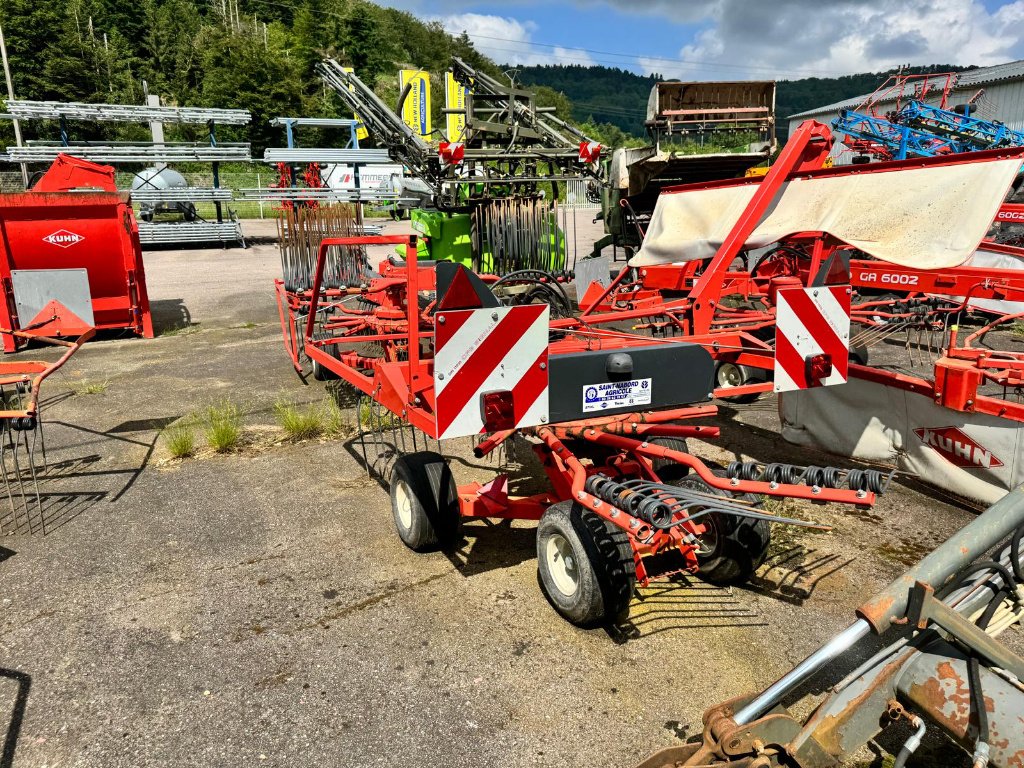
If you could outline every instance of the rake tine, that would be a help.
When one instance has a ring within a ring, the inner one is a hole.
[[[18,527],[18,509],[13,497],[10,480],[8,474],[6,462],[7,458],[7,445],[5,441],[9,427],[9,422],[5,418],[0,425],[0,461],[0,473],[2,473],[4,483],[11,510],[12,521],[14,525],[16,531]]]
[[[27,432],[23,433],[26,451],[29,461],[29,469],[35,495],[36,505],[39,516],[40,526],[41,533],[46,534],[46,522],[45,517],[41,503],[41,496],[39,492],[38,480],[35,469],[34,444],[34,440],[30,443]]]
[[[14,467],[14,472],[16,480],[18,484],[21,497],[23,511],[30,533],[34,532],[32,526],[30,509],[22,478],[22,473],[18,457],[20,440],[16,441],[14,437],[14,429],[8,429],[9,440]]]

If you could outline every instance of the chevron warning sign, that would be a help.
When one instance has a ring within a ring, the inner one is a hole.
[[[437,439],[472,435],[515,427],[537,426],[548,420],[548,353],[549,309],[547,305],[524,306],[440,311],[435,316],[434,390],[435,394],[436,434]]]
[[[783,392],[846,383],[848,374],[849,337],[851,302],[850,286],[843,285],[783,290],[778,293],[776,324],[776,343],[774,372],[775,392]]]

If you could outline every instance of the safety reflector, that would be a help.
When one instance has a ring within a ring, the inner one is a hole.
[[[481,396],[481,404],[483,413],[484,431],[493,432],[514,429],[516,422],[514,408],[513,392],[509,390],[485,392]]]
[[[851,292],[849,286],[823,286],[808,288],[794,288],[778,291],[777,300],[775,363],[774,370],[775,392],[784,392],[845,383],[848,375]]]

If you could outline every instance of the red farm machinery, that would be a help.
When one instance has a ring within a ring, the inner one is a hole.
[[[581,624],[608,619],[626,606],[634,584],[677,571],[700,572],[711,580],[743,581],[764,558],[770,521],[803,525],[759,511],[759,500],[769,495],[868,506],[889,482],[888,471],[740,461],[720,468],[688,453],[686,437],[716,437],[717,428],[692,422],[715,414],[712,397],[746,398],[768,391],[827,390],[854,377],[889,377],[898,389],[924,387],[947,406],[998,409],[1012,418],[1016,410],[972,389],[992,377],[1012,383],[1021,362],[1014,356],[994,360],[965,352],[954,332],[934,382],[921,383],[865,365],[850,337],[850,322],[870,329],[894,320],[945,329],[971,298],[1007,298],[1024,288],[1022,272],[959,266],[979,247],[1024,156],[1024,148],[823,170],[831,139],[827,127],[808,122],[796,132],[767,176],[669,188],[662,196],[641,250],[606,290],[593,284],[568,317],[551,311],[565,299],[562,285],[547,275],[481,276],[448,261],[417,261],[414,237],[324,239],[307,286],[276,284],[282,325],[294,366],[311,361],[316,378],[340,377],[388,413],[388,418],[434,440],[477,435],[476,456],[484,456],[517,433],[531,443],[550,482],[550,491],[526,496],[510,495],[506,476],[458,487],[442,454],[415,448],[395,461],[389,480],[395,524],[404,543],[415,549],[447,546],[457,539],[461,520],[479,518],[538,519],[538,557],[542,586],[562,615]],[[406,258],[383,261],[379,276],[363,278],[366,245],[404,245]]]
[[[46,516],[39,486],[47,470],[39,389],[97,330],[127,330],[149,338],[153,332],[137,227],[127,195],[117,192],[113,168],[61,154],[27,192],[0,194],[0,286],[4,295],[0,311],[0,335],[5,353],[13,353],[28,345],[58,347],[62,354],[54,360],[37,361],[20,358],[0,362],[0,496],[6,495],[10,512],[0,516],[0,532],[46,532]]]
[[[458,540],[462,520],[485,518],[538,520],[539,571],[545,592],[562,616],[583,625],[609,620],[627,607],[635,585],[674,571],[698,572],[713,582],[739,582],[750,576],[766,556],[770,521],[806,526],[815,524],[771,515],[759,508],[763,495],[870,506],[889,480],[883,472],[772,464],[764,478],[727,477],[725,471],[689,453],[687,437],[715,438],[719,430],[692,421],[714,415],[712,346],[716,341],[737,344],[735,335],[714,333],[703,340],[663,339],[615,326],[621,318],[551,318],[548,302],[500,304],[501,278],[476,275],[460,264],[417,261],[415,236],[324,239],[309,290],[296,292],[277,284],[285,338],[298,366],[300,353],[313,362],[318,376],[342,378],[389,413],[388,419],[413,426],[413,452],[397,457],[389,476],[394,521],[403,542],[417,551],[450,546]],[[550,491],[514,497],[503,474],[484,484],[456,485],[448,461],[438,452],[419,449],[416,432],[435,440],[480,435],[474,453],[482,458],[518,433],[530,441],[550,482]],[[390,259],[365,287],[347,289],[331,278],[329,265],[360,259],[362,246],[404,245],[405,260]],[[534,288],[553,292],[561,289],[538,276]]]
[[[0,194],[0,275],[4,298],[0,314],[0,327],[20,333],[3,335],[4,352],[13,352],[35,336],[78,337],[88,328],[103,330],[127,330],[149,338],[153,332],[137,227],[127,195],[117,192],[113,168],[61,154],[28,192]]]

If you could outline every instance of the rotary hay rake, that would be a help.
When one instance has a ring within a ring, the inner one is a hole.
[[[673,572],[697,572],[710,581],[733,584],[749,577],[766,556],[771,522],[814,527],[814,523],[767,514],[759,505],[764,495],[870,506],[889,481],[882,472],[785,465],[748,465],[735,477],[689,453],[686,439],[718,437],[718,428],[689,422],[718,412],[710,405],[713,371],[711,354],[692,340],[660,339],[615,327],[602,319],[552,318],[547,302],[501,305],[491,288],[501,281],[448,262],[418,263],[416,237],[326,238],[321,244],[311,287],[298,295],[276,282],[285,343],[297,369],[306,357],[321,378],[341,378],[375,403],[368,419],[381,428],[411,427],[434,441],[477,435],[476,456],[483,458],[517,434],[529,441],[550,483],[550,491],[526,496],[511,495],[504,473],[489,482],[456,486],[448,461],[437,451],[419,450],[397,456],[389,475],[393,518],[401,540],[415,551],[448,547],[459,539],[462,521],[480,518],[538,520],[538,568],[543,589],[560,615],[583,626],[610,620],[626,610],[635,585]],[[404,245],[406,260],[388,259],[376,277],[360,288],[324,290],[328,249]]]
[[[990,354],[958,342],[957,320],[973,311],[1005,312],[1024,299],[1024,249],[983,240],[992,222],[1010,221],[1021,215],[1016,206],[1001,203],[1021,164],[1021,147],[943,157],[821,169],[833,137],[825,126],[808,121],[796,131],[766,177],[693,185],[666,189],[640,252],[605,290],[593,284],[581,300],[583,323],[615,316],[661,338],[677,336],[704,343],[709,333],[734,333],[710,348],[718,369],[716,395],[742,402],[772,390],[807,389],[816,383],[807,379],[795,387],[778,375],[818,359],[820,372],[846,370],[845,347],[852,352],[848,369],[842,375],[926,395],[945,408],[1022,421],[1024,407],[983,386],[1013,390],[1020,387],[1024,358],[1014,351]],[[851,286],[849,309],[845,312],[859,329],[829,350],[828,329],[805,327],[797,346],[809,352],[788,365],[780,358],[780,298],[792,290],[820,288],[832,280]],[[919,335],[916,345],[908,335],[906,347],[925,347],[938,353],[932,380],[867,365],[867,350],[898,333]]]
[[[74,340],[49,338],[25,332],[0,329],[1,334],[14,336],[19,344],[29,340],[65,349],[63,354],[54,362],[24,360],[0,361],[0,464],[1,494],[6,495],[10,512],[0,516],[0,532],[23,533],[46,532],[47,521],[39,486],[47,472],[45,440],[39,399],[42,383],[63,365],[95,332],[94,328],[85,330]]]

